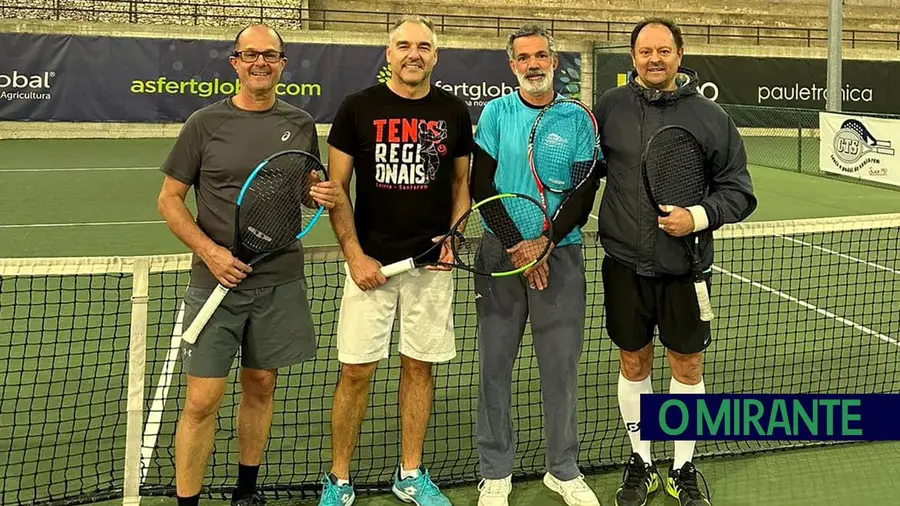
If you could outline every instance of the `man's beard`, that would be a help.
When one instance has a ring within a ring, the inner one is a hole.
[[[546,73],[538,71],[529,71],[523,74],[516,72],[517,79],[521,88],[532,94],[537,95],[547,92],[552,88],[552,79],[550,75]],[[534,82],[528,79],[528,76],[542,74],[543,74],[543,78],[538,81]]]

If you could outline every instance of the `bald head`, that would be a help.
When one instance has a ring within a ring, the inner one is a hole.
[[[234,47],[234,51],[240,51],[248,49],[248,46],[256,46],[262,44],[268,46],[265,48],[254,47],[251,49],[258,50],[273,49],[280,52],[284,52],[284,41],[278,32],[272,28],[264,24],[251,24],[243,29],[236,35]]]

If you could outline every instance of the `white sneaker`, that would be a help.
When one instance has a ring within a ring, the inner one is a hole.
[[[586,483],[583,475],[568,481],[562,481],[554,477],[549,472],[545,474],[543,481],[548,488],[562,496],[567,505],[572,506],[600,506],[600,502],[595,494]]]
[[[511,475],[505,478],[492,480],[490,479],[482,479],[478,486],[480,493],[478,506],[508,506],[508,496],[512,490],[511,479]]]

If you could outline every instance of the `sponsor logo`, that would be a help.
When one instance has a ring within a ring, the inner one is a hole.
[[[170,80],[163,75],[154,80],[133,80],[130,89],[133,94],[161,94],[184,95],[194,95],[204,98],[219,95],[234,95],[240,91],[240,83],[238,79],[230,81],[217,78],[208,81],[192,79],[188,80]],[[275,86],[276,95],[283,96],[318,96],[322,94],[321,85],[316,83],[280,83]]]
[[[289,139],[291,135],[290,131],[285,131],[281,137],[281,141],[284,142],[285,142]]]
[[[772,86],[762,85],[758,86],[757,100],[758,104],[786,101],[812,101],[825,102],[827,98],[827,88],[819,86],[814,83],[808,86],[795,83],[791,85],[778,85]],[[841,90],[842,102],[872,102],[874,98],[874,90],[870,88],[853,88],[848,84]]]
[[[47,100],[51,98],[51,82],[56,76],[56,71],[46,71],[36,74],[26,74],[14,69],[10,74],[0,74],[0,100]]]
[[[842,123],[840,128],[835,134],[833,141],[831,160],[842,172],[855,173],[868,166],[869,176],[880,176],[887,175],[887,170],[883,160],[884,156],[894,156],[895,152],[890,141],[876,138],[861,119],[847,119]]]

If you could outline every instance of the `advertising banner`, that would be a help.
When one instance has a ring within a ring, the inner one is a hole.
[[[897,152],[900,142],[900,120],[822,112],[820,116],[820,170],[840,175],[900,186],[900,157]]]
[[[826,106],[827,62],[823,59],[699,55],[687,53],[683,58],[682,65],[698,71],[701,93],[708,98],[722,104],[800,108],[824,110]],[[842,109],[860,112],[900,113],[900,86],[894,86],[893,79],[900,75],[900,62],[852,60],[843,60]],[[625,48],[616,52],[602,52],[597,54],[596,75],[594,89],[597,94],[626,82],[627,74],[632,68],[632,59]]]
[[[21,34],[0,34],[0,46],[8,49],[0,62],[0,120],[111,122],[183,122],[194,110],[237,93],[240,85],[228,59],[233,49],[233,41]],[[330,123],[340,103],[347,95],[390,78],[390,70],[386,67],[385,48],[381,46],[287,43],[285,49],[288,61],[276,92],[280,98],[309,112],[319,122]],[[468,103],[475,122],[487,101],[517,89],[517,82],[510,70],[505,49],[481,50],[440,48],[431,83],[454,93]],[[577,97],[580,91],[580,53],[560,53],[560,68],[556,75],[556,89]]]

